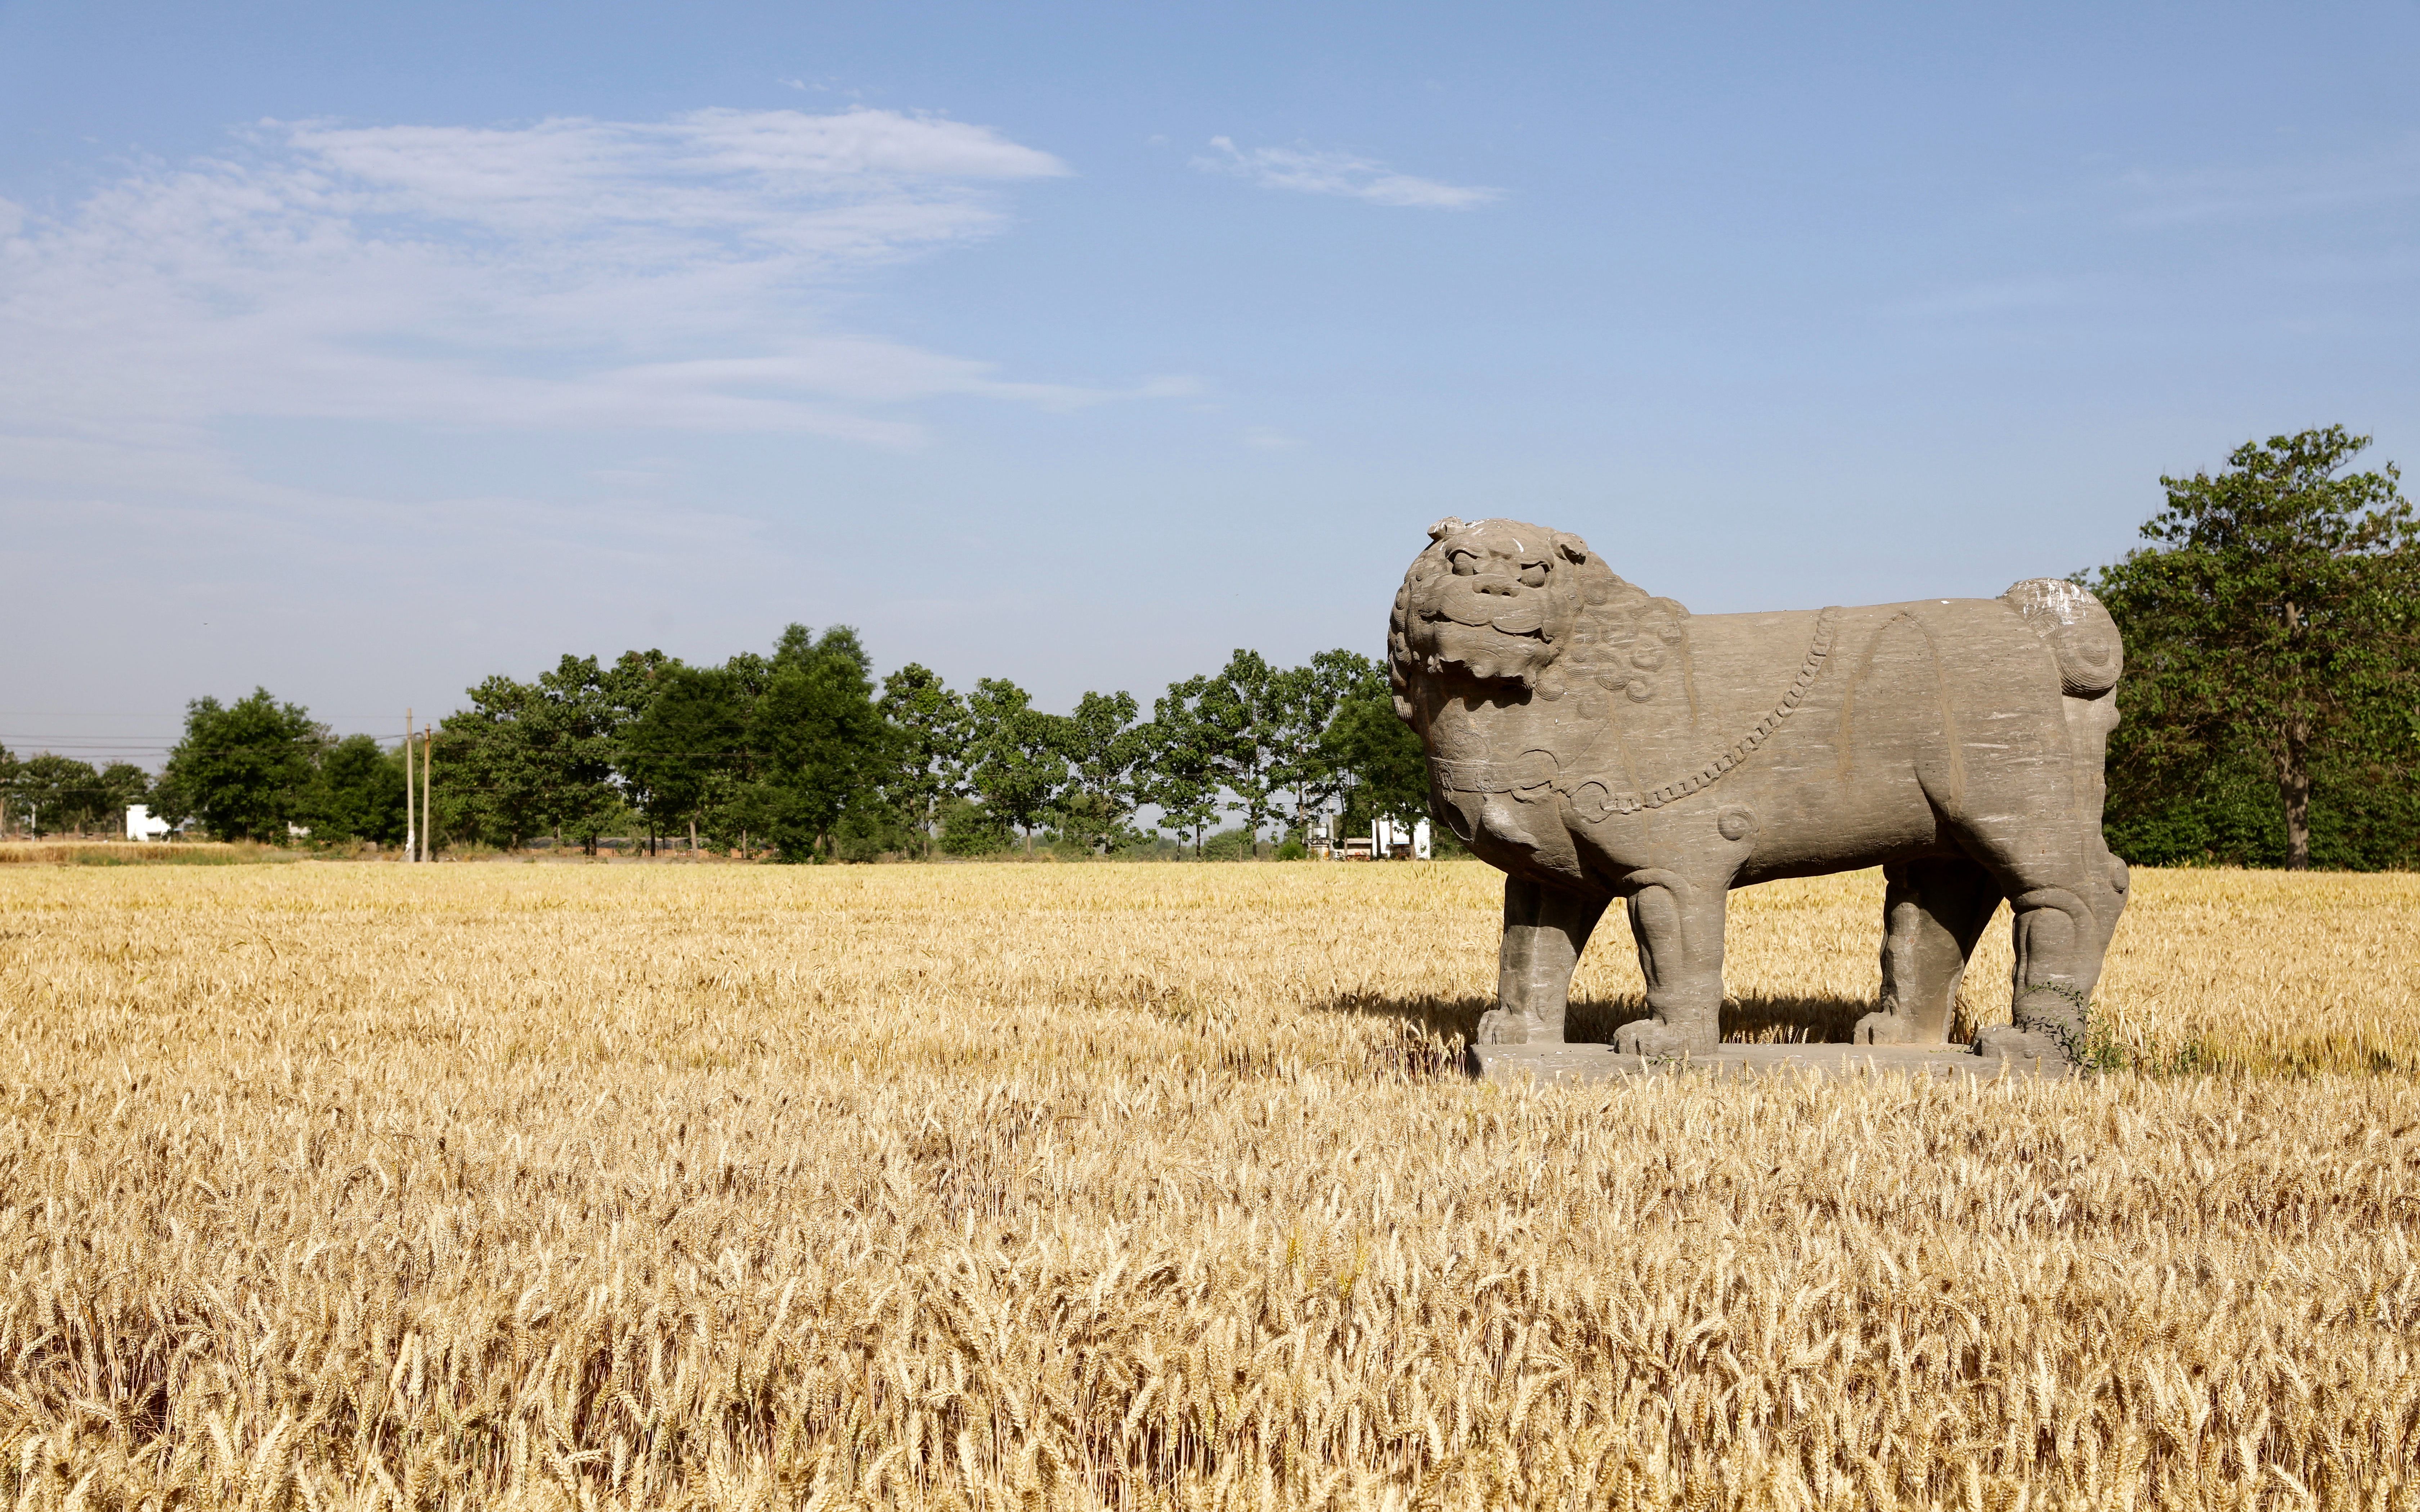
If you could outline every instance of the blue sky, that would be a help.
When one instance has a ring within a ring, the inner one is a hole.
[[[649,645],[701,661],[767,645],[785,622],[859,625],[879,663],[1017,679],[1056,708],[1091,687],[1151,695],[1246,644],[1290,661],[1339,643],[1375,653],[1394,583],[1438,516],[1513,515],[1577,532],[1632,579],[1703,612],[1973,593],[2110,560],[2158,504],[2157,475],[2213,466],[2246,438],[2337,421],[2379,438],[2373,458],[2415,459],[2420,322],[2420,7],[1796,7],[121,5],[0,0],[0,742],[101,755],[163,744],[189,697],[267,686],[349,731],[453,707],[479,676]]]

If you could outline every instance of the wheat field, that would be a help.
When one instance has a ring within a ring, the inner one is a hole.
[[[1572,1089],[1473,1086],[1452,1062],[1492,984],[1497,878],[1479,865],[275,866],[0,871],[0,1498],[13,1507],[2403,1507],[2420,1506],[2420,878],[2142,872],[2100,1000],[2135,1070],[2072,1084],[1659,1078]],[[1835,1034],[1875,992],[1880,879],[1868,874],[1755,889],[1733,900],[1731,1033]],[[1637,966],[1611,919],[1582,967],[1575,1031],[1599,1036],[1637,1010]],[[2008,968],[2005,913],[1970,978],[1968,1011],[1984,1022]]]

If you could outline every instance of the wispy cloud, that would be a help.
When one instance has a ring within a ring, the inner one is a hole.
[[[2410,139],[2369,152],[2254,164],[2224,165],[2177,172],[2140,170],[2125,175],[2120,184],[2135,202],[2129,217],[2138,225],[2160,225],[2217,221],[2242,221],[2319,213],[2389,204],[2420,197],[2420,138]]]
[[[986,129],[935,116],[859,108],[832,115],[707,109],[652,123],[556,118],[513,129],[264,122],[223,159],[134,171],[56,216],[0,204],[0,433],[101,439],[183,436],[226,416],[333,417],[486,427],[595,426],[813,432],[886,444],[912,440],[920,427],[900,407],[944,394],[1061,408],[1119,396],[1116,391],[1005,378],[990,364],[830,328],[831,292],[863,270],[991,235],[1004,224],[1003,190],[1070,172],[1059,159]]]
[[[1190,160],[1197,170],[1240,177],[1264,187],[1348,197],[1384,206],[1466,210],[1499,198],[1502,192],[1489,187],[1454,185],[1393,171],[1381,162],[1347,152],[1294,147],[1239,148],[1230,137],[1220,136],[1210,139],[1211,151]]]

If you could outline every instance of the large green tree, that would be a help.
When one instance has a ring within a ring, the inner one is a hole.
[[[939,673],[913,662],[884,679],[877,708],[890,730],[892,762],[884,782],[892,803],[910,819],[920,837],[921,853],[928,858],[939,833],[944,804],[968,793],[969,713],[965,699],[946,686]]]
[[[660,830],[685,825],[721,837],[735,785],[750,774],[747,742],[750,711],[739,678],[724,669],[674,665],[657,671],[653,695],[642,712],[620,730],[617,764],[628,789],[641,795],[651,822]]]
[[[1059,727],[1070,777],[1057,803],[1058,828],[1063,838],[1088,851],[1119,846],[1134,835],[1128,822],[1136,806],[1135,769],[1147,749],[1136,722],[1140,705],[1125,690],[1110,694],[1087,691]]]
[[[1247,856],[1268,819],[1277,811],[1276,795],[1298,776],[1289,758],[1292,748],[1285,737],[1300,680],[1272,666],[1259,652],[1238,648],[1227,665],[1204,685],[1194,707],[1195,717],[1206,733],[1211,769],[1222,787],[1234,795],[1246,816]]]
[[[361,840],[395,844],[402,840],[405,825],[402,764],[398,754],[387,752],[372,735],[357,733],[334,742],[318,754],[313,781],[301,806],[314,841]]]
[[[888,762],[888,732],[875,705],[870,659],[852,627],[835,626],[815,637],[804,625],[791,625],[783,633],[752,708],[748,741],[758,774],[754,786],[756,825],[775,842],[784,862],[808,861],[828,850],[845,815],[879,801],[876,783]],[[851,829],[880,828],[870,815]]]
[[[209,696],[189,702],[183,737],[171,751],[160,786],[171,795],[171,811],[196,816],[210,833],[223,840],[252,840],[282,844],[287,840],[287,825],[303,813],[318,755],[331,739],[301,705],[279,702],[263,687],[229,705]]]
[[[1367,696],[1372,689],[1385,693],[1385,670],[1364,655],[1339,648],[1314,654],[1309,664],[1289,673],[1289,701],[1280,733],[1280,762],[1287,782],[1295,794],[1295,825],[1303,828],[1311,815],[1326,810],[1345,797],[1357,779],[1355,768],[1340,760],[1333,736],[1338,717],[1349,700]]]
[[[970,781],[987,811],[1001,823],[1019,829],[1030,851],[1034,831],[1050,817],[1069,776],[1061,718],[1032,708],[1030,694],[1008,679],[980,679],[969,698]]]
[[[2420,690],[2420,535],[2395,465],[2355,472],[2350,463],[2370,440],[2335,425],[2238,446],[2224,471],[2162,478],[2167,506],[2141,528],[2149,544],[2100,573],[2092,585],[2125,634],[2129,664],[2118,692],[2123,719],[2111,743],[2110,826],[2122,853],[2129,830],[2248,755],[2269,775],[2284,814],[2286,865],[2298,871],[2311,865],[2314,773],[2330,770],[2410,786]]]
[[[110,809],[102,774],[85,761],[43,751],[11,765],[8,780],[9,804],[30,834],[44,835],[80,833],[104,819]]]
[[[1155,702],[1153,719],[1139,732],[1143,748],[1137,789],[1139,800],[1160,808],[1163,825],[1182,837],[1190,832],[1197,856],[1202,853],[1203,835],[1225,810],[1216,752],[1224,736],[1218,728],[1202,717],[1202,705],[1211,679],[1200,675],[1172,684]]]
[[[596,657],[565,655],[553,668],[527,684],[498,674],[469,689],[473,707],[443,719],[434,744],[434,798],[446,832],[466,829],[490,844],[515,848],[536,835],[572,836],[593,854],[597,838],[621,810],[621,794],[615,779],[616,738],[629,695],[613,685]]]
[[[104,827],[122,826],[127,808],[137,804],[149,804],[154,787],[153,779],[139,765],[120,761],[102,767],[98,775],[98,789],[101,810],[100,819]]]
[[[1430,786],[1426,754],[1419,735],[1396,715],[1385,668],[1373,663],[1367,667],[1351,690],[1342,699],[1322,742],[1323,756],[1330,769],[1338,773],[1343,793],[1347,831],[1367,831],[1373,820],[1381,817],[1410,823],[1430,812]]]
[[[637,811],[646,824],[651,853],[662,836],[676,826],[684,816],[669,813],[644,783],[634,782],[621,762],[628,728],[645,716],[660,690],[662,678],[679,663],[659,650],[627,651],[614,662],[598,670],[593,690],[586,693],[597,726],[604,735],[601,748],[609,772],[597,790],[611,810],[623,806]]]

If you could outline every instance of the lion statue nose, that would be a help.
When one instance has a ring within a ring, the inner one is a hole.
[[[1472,587],[1476,593],[1506,596],[1515,596],[1520,587],[1515,578],[1510,575],[1485,575],[1477,579]]]

